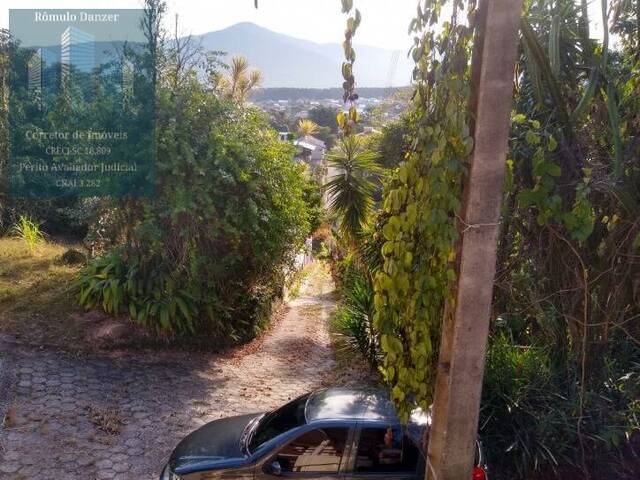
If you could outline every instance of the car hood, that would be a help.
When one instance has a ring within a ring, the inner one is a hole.
[[[171,470],[178,474],[184,474],[199,470],[237,466],[245,463],[248,457],[242,449],[240,440],[244,430],[251,421],[260,415],[258,413],[240,416],[225,418],[208,423],[188,435],[179,443],[170,456],[169,463]]]

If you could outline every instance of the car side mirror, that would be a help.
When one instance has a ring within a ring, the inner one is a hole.
[[[268,475],[281,476],[282,474],[282,468],[279,462],[277,461],[273,461],[265,465],[264,469],[265,473],[270,474]]]

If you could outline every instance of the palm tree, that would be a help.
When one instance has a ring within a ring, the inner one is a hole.
[[[373,195],[376,185],[374,181],[383,174],[384,170],[376,163],[377,153],[367,149],[362,137],[356,136],[349,136],[341,139],[338,144],[327,156],[328,164],[339,172],[329,180],[325,187],[329,200],[329,209],[338,216],[340,223],[339,227],[342,234],[350,241],[355,243],[358,235],[367,224],[374,205]]]
[[[301,137],[316,134],[319,128],[317,124],[313,121],[309,119],[301,119],[298,124],[298,132]]]
[[[224,98],[236,100],[240,103],[244,103],[255,89],[259,87],[262,82],[262,73],[258,70],[249,70],[249,66],[248,61],[243,57],[237,56],[232,58],[229,75],[221,75],[216,78],[215,84],[216,88]]]

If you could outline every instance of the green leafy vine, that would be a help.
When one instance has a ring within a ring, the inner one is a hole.
[[[517,163],[524,164],[525,157],[530,158],[533,184],[531,188],[521,190],[517,196],[519,205],[524,208],[531,207],[537,210],[537,223],[541,226],[548,225],[552,222],[563,225],[575,241],[584,242],[593,232],[595,220],[595,213],[592,205],[588,198],[590,193],[591,173],[590,169],[583,169],[583,176],[582,181],[577,183],[573,200],[569,205],[565,206],[562,198],[558,193],[558,181],[562,174],[562,168],[555,162],[553,157],[558,147],[558,143],[553,135],[542,129],[539,120],[528,120],[524,114],[516,114],[512,118],[514,136],[511,150],[516,156],[519,152],[523,158],[514,158]],[[522,148],[515,148],[517,143]]]
[[[440,22],[440,13],[447,0],[420,2],[415,19],[411,22],[410,29],[415,35],[411,54],[416,64],[413,76],[416,86],[413,111],[413,146],[405,161],[399,168],[396,178],[387,189],[384,204],[382,233],[385,241],[382,247],[383,267],[375,276],[375,322],[384,356],[380,371],[392,389],[392,397],[398,406],[401,417],[407,420],[413,401],[425,408],[431,403],[437,362],[441,325],[446,304],[451,304],[454,280],[455,244],[459,237],[456,218],[461,205],[462,179],[473,142],[470,134],[468,108],[470,100],[470,60],[476,8],[474,1],[453,0],[451,17],[446,21]],[[460,18],[466,9],[467,22]]]

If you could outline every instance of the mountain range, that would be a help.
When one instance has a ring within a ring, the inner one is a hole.
[[[226,53],[225,62],[235,55],[242,55],[248,60],[251,67],[261,70],[263,74],[263,87],[326,88],[342,86],[341,67],[343,59],[343,51],[340,43],[329,43],[321,44],[275,32],[252,23],[246,22],[236,24],[224,29],[194,36],[194,40],[200,43],[203,49],[209,51],[222,51]],[[405,52],[355,44],[356,60],[354,69],[357,85],[364,87],[381,87],[404,86],[409,84],[413,66]]]

